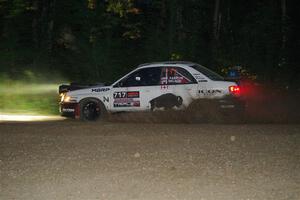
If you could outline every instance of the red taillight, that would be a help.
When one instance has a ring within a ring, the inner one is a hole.
[[[229,92],[234,95],[240,95],[241,91],[240,87],[238,86],[230,86],[229,88]]]

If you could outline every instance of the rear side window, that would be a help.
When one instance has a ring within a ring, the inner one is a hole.
[[[160,82],[162,84],[174,85],[181,84],[190,84],[197,83],[197,82],[191,74],[186,70],[182,68],[178,67],[166,67],[162,69],[162,74]]]
[[[207,68],[200,65],[195,65],[191,66],[191,67],[200,72],[210,79],[216,81],[221,81],[225,79],[220,75],[213,71]]]

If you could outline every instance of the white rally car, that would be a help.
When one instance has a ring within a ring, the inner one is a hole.
[[[142,64],[132,71],[109,86],[100,85],[88,86],[79,86],[73,85],[60,88],[61,98],[60,107],[60,111],[63,116],[69,116],[84,120],[95,120],[99,118],[103,118],[107,113],[126,112],[145,111],[168,110],[188,110],[195,102],[203,100],[210,100],[214,102],[218,109],[232,112],[235,110],[242,110],[244,103],[241,99],[240,91],[240,87],[234,82],[225,81],[223,77],[212,71],[198,64],[189,62],[160,62],[158,63],[152,63]]]

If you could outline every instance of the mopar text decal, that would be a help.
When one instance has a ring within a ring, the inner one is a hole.
[[[110,90],[110,88],[96,88],[92,89],[92,92],[105,92]]]
[[[122,92],[116,92],[113,94],[114,98],[114,99],[123,98],[139,98],[140,94],[139,96],[139,91],[132,91],[126,92],[120,91]]]

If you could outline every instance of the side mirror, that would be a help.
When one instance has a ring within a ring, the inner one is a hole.
[[[125,83],[124,85],[124,81],[120,81],[118,84],[118,87],[124,87]]]
[[[123,86],[123,82],[121,81],[119,82],[112,87],[116,88],[121,87]]]

